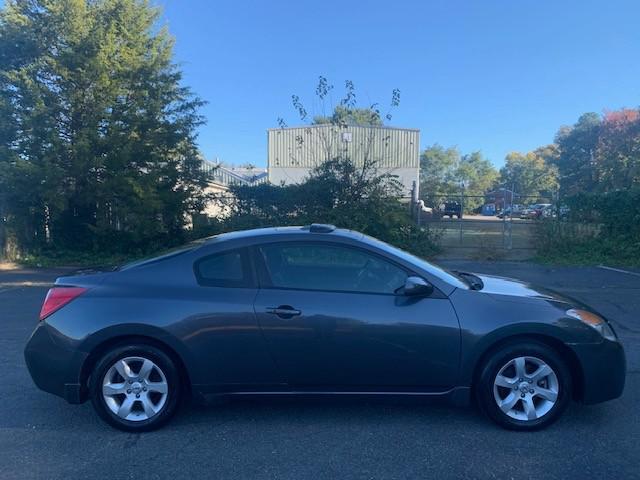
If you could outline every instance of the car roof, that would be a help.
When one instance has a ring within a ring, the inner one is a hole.
[[[408,270],[422,272],[430,282],[446,295],[450,294],[455,288],[466,288],[465,284],[450,273],[437,266],[375,238],[353,230],[337,228],[332,225],[320,224],[313,224],[305,226],[271,227],[229,232],[202,239],[177,252],[156,258],[134,263],[126,268],[120,269],[118,273],[130,275],[149,275],[141,267],[163,268],[175,274],[177,266],[182,265],[185,277],[190,279],[193,272],[193,262],[208,255],[229,250],[269,243],[300,241],[308,242],[319,241],[364,246],[379,254],[392,256],[395,261],[405,266]],[[154,274],[159,280],[167,278],[154,272]]]
[[[313,224],[305,226],[272,227],[230,232],[217,235],[208,239],[199,249],[210,250],[199,254],[204,255],[229,248],[235,248],[265,243],[279,242],[281,240],[287,242],[300,240],[309,241],[331,242],[336,240],[340,243],[364,245],[379,253],[391,255],[397,261],[404,264],[408,268],[422,270],[430,281],[443,292],[448,295],[457,287],[464,287],[463,282],[441,268],[373,237],[353,230],[337,228],[332,225],[318,224]]]
[[[313,224],[304,226],[269,227],[228,232],[209,237],[203,245],[210,245],[216,243],[245,239],[249,240],[254,239],[258,239],[275,238],[294,235],[299,235],[303,238],[311,236],[322,235],[329,235],[333,237],[339,237],[362,241],[365,236],[361,233],[353,230],[337,228],[335,226],[326,224]]]

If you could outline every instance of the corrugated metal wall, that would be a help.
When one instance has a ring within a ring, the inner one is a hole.
[[[419,168],[419,130],[382,127],[372,127],[324,125],[268,130],[268,168],[313,168],[326,160],[340,156],[348,157],[357,165],[362,164],[365,159],[375,160],[378,167],[387,168]]]

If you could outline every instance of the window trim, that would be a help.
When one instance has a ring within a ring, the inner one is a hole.
[[[207,287],[228,288],[256,288],[256,281],[251,264],[250,256],[246,247],[223,250],[200,257],[193,264],[193,270],[197,283],[201,286]],[[204,278],[200,273],[199,267],[201,263],[214,257],[236,253],[240,254],[243,279],[239,281],[220,281]]]
[[[311,240],[309,241],[293,240],[291,241],[283,241],[267,242],[256,245],[252,249],[252,255],[259,284],[259,288],[271,290],[299,291],[353,294],[374,295],[380,295],[396,297],[403,295],[396,293],[372,292],[353,290],[339,290],[317,289],[298,287],[282,287],[273,285],[270,275],[261,251],[262,247],[278,245],[303,246],[310,246],[317,245],[321,246],[338,247],[353,250],[376,257],[398,268],[403,271],[409,276],[415,275],[422,276],[417,274],[403,265],[388,257],[371,250],[357,246],[340,242]]]

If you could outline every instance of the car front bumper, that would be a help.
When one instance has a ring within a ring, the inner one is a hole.
[[[577,356],[582,369],[583,378],[582,384],[581,401],[586,404],[595,404],[620,397],[623,393],[626,376],[626,358],[621,342],[604,339],[602,343],[592,344],[568,344]]]
[[[84,352],[65,347],[64,340],[57,338],[61,335],[52,327],[45,322],[40,322],[32,334],[25,348],[24,355],[29,372],[36,386],[42,390],[59,396],[71,403],[82,403],[87,397],[86,387],[82,385],[81,376],[82,366],[88,355]]]

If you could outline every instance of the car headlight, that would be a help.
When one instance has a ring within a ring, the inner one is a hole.
[[[601,317],[589,311],[578,309],[571,309],[566,311],[566,315],[579,320],[595,329],[605,338],[611,340],[616,340],[616,337],[613,331],[607,322]]]

